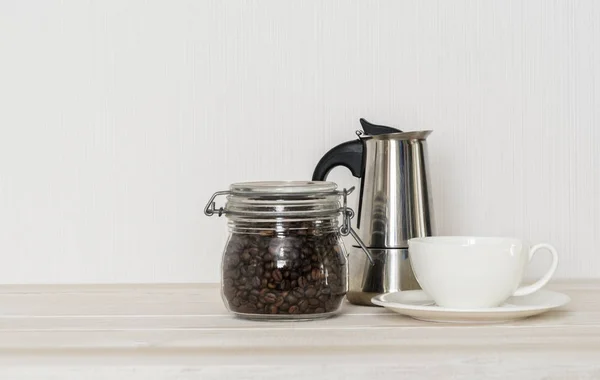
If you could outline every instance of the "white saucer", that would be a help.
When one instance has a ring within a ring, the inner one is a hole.
[[[471,309],[455,309],[436,306],[431,297],[421,290],[409,290],[411,291],[392,292],[373,297],[372,302],[377,305],[382,306],[397,313],[409,316],[415,319],[433,322],[466,323],[500,323],[530,317],[564,305],[570,302],[570,297],[564,294],[547,290],[540,290],[530,295],[510,298],[503,305],[493,308]]]

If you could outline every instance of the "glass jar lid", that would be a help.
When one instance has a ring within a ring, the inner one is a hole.
[[[224,214],[230,219],[257,219],[284,218],[290,220],[311,220],[319,217],[337,215],[340,211],[340,197],[342,193],[337,190],[337,184],[325,181],[262,181],[260,182],[241,182],[230,185],[230,190],[224,210]]]
[[[258,181],[256,182],[244,182],[234,183],[230,185],[230,190],[232,194],[260,195],[261,194],[269,195],[278,194],[284,195],[299,194],[331,193],[336,191],[337,187],[336,183],[325,181]]]

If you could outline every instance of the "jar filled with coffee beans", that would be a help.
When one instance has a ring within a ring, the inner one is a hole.
[[[238,316],[251,319],[312,319],[329,317],[339,311],[346,293],[348,272],[345,248],[342,242],[338,219],[340,215],[351,216],[351,211],[346,215],[345,201],[348,191],[339,192],[335,183],[314,181],[304,182],[249,182],[231,184],[229,191],[214,193],[205,210],[206,215],[224,214],[227,218],[230,233],[222,257],[221,289],[222,297],[227,308]],[[225,206],[217,209],[213,199],[220,195],[228,195]],[[339,203],[343,195],[344,207]]]

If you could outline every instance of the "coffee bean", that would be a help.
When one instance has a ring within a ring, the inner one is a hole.
[[[298,302],[298,306],[301,312],[305,312],[308,308],[309,306],[309,302],[305,299],[303,299]]]
[[[284,298],[280,296],[278,297],[277,297],[275,302],[274,304],[279,307],[280,306],[284,303]]]
[[[232,287],[224,286],[223,291],[223,295],[224,295],[226,299],[230,299],[234,297],[236,291],[234,287]]]
[[[226,253],[231,255],[235,254],[241,249],[243,249],[243,242],[240,241],[237,235],[233,235],[231,239],[229,241],[227,246]]]
[[[273,304],[273,303],[277,302],[277,297],[274,293],[270,292],[264,295],[264,299],[265,303]]]
[[[290,282],[291,281],[283,279],[279,284],[279,289],[283,291],[284,290],[289,290],[291,288],[290,283]]]
[[[297,298],[299,298],[299,299],[304,297],[304,291],[302,288],[298,287],[297,287],[292,290],[292,295]]]
[[[307,278],[303,276],[298,278],[298,286],[303,288],[307,286],[308,282],[308,280],[306,279]]]
[[[319,280],[321,276],[321,272],[319,268],[313,268],[311,274],[312,279],[315,280]]]
[[[345,295],[346,281],[346,262],[338,232],[326,232],[311,222],[277,222],[273,229],[263,230],[256,234],[232,234],[224,251],[222,279],[222,293],[231,311],[249,314],[316,314],[338,310]],[[282,232],[275,234],[275,229]]]
[[[225,273],[225,276],[228,278],[234,279],[234,280],[239,278],[240,276],[240,270],[237,268],[234,269],[229,271]]]
[[[311,285],[306,289],[305,294],[305,295],[307,298],[311,298],[315,296],[317,292],[317,289],[312,285]]]
[[[277,282],[279,282],[283,279],[283,275],[279,269],[275,269],[272,273],[271,275],[273,279]]]
[[[226,257],[226,264],[229,268],[233,268],[237,266],[239,264],[240,260],[239,255],[235,254],[232,254]]]
[[[296,304],[298,302],[298,298],[296,297],[292,294],[291,294],[286,297],[286,301],[290,303],[291,304]]]
[[[256,305],[249,303],[248,303],[241,305],[239,308],[239,312],[244,313],[253,313],[257,311],[257,309]]]

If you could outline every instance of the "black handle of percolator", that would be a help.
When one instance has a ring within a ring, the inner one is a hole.
[[[312,180],[317,181],[321,181],[325,180],[330,171],[337,166],[343,166],[348,168],[354,177],[360,178],[363,174],[363,167],[364,151],[363,142],[359,139],[340,144],[329,150],[321,159],[318,163],[313,173]],[[361,117],[360,122],[365,135],[373,136],[377,135],[403,132],[394,128],[370,123]]]
[[[321,181],[325,180],[330,171],[337,166],[343,166],[348,168],[355,177],[360,178],[362,174],[363,152],[363,143],[359,140],[354,140],[343,143],[329,150],[320,160],[314,170],[312,178],[313,181]]]

